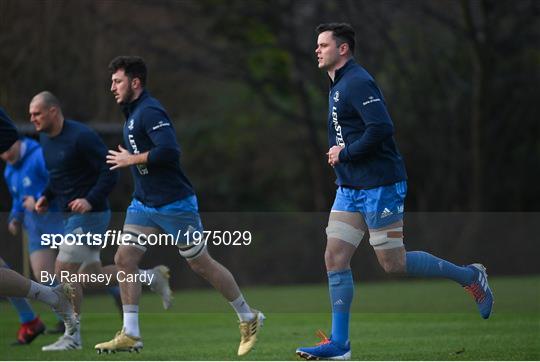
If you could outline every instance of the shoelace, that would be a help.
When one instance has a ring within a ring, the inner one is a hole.
[[[316,332],[316,336],[322,340],[316,344],[317,346],[327,344],[331,342],[330,340],[321,329]]]
[[[475,283],[470,286],[463,287],[468,293],[472,295],[476,302],[480,303],[484,301],[485,297],[485,294],[482,288],[479,283]]]

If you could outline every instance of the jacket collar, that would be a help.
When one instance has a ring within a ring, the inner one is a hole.
[[[331,84],[332,86],[335,84],[342,78],[345,73],[356,65],[355,59],[351,57],[343,66],[335,71],[334,81],[332,82],[331,80]]]
[[[138,98],[133,101],[132,102],[125,105],[123,105],[122,110],[126,118],[128,118],[130,114],[134,113],[133,112],[141,102],[145,99],[149,97],[149,94],[146,89],[144,89]]]

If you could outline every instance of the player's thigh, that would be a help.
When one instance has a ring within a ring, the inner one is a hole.
[[[105,234],[111,218],[111,213],[109,209],[104,211],[94,212],[90,212],[82,214],[75,214],[67,218],[64,224],[64,233],[67,234]],[[87,242],[93,240],[82,239]]]
[[[122,233],[123,235],[122,240],[124,244],[129,244],[129,247],[138,249],[144,253],[149,245],[149,241],[152,241],[152,237],[162,232],[159,226],[152,219],[152,215],[155,211],[155,208],[149,207],[144,204],[137,199],[133,199],[130,204],[127,210]],[[116,257],[129,253],[129,249],[123,248],[121,252],[119,247]]]
[[[364,213],[366,221],[370,234],[370,243],[376,251],[381,250],[383,254],[385,250],[403,247],[403,226],[404,202],[406,194],[407,186],[405,181],[401,181],[394,184],[379,187],[363,191],[365,198],[364,205],[365,209]]]
[[[363,238],[367,229],[363,216],[358,212],[353,212],[332,210],[329,216],[328,225],[326,229],[327,239],[327,248],[329,247],[333,248],[338,247],[344,243],[351,245],[355,248],[359,245]]]
[[[115,263],[119,266],[138,265],[138,264],[144,255],[147,249],[149,240],[152,236],[160,234],[162,232],[160,229],[153,226],[145,226],[143,225],[130,223],[124,225],[123,230],[122,244],[118,248],[115,257]]]
[[[153,216],[153,220],[165,233],[170,239],[174,239],[174,241],[179,250],[180,255],[189,261],[197,259],[204,255],[210,258],[206,250],[206,243],[204,239],[204,231],[201,219],[197,209],[197,201],[196,196],[192,195],[183,199],[158,208]]]
[[[328,270],[333,270],[348,267],[351,259],[364,236],[365,232],[365,224],[362,215],[357,212],[351,212],[337,211],[333,210],[330,214],[327,229],[326,227],[327,239],[325,254],[325,262]]]
[[[405,267],[405,254],[406,252],[403,241],[403,221],[400,220],[381,228],[370,229],[370,243],[373,247],[379,262],[387,271],[396,271],[403,272]]]
[[[86,245],[68,244],[63,244],[59,246],[59,252],[56,258],[56,263],[55,270],[69,270],[72,272],[77,272],[80,266],[85,263],[100,262],[100,247],[91,247]]]
[[[56,261],[55,271],[62,270],[67,270],[73,273],[77,273],[80,266],[82,263],[100,262],[100,246],[91,246],[93,239],[92,234],[104,234],[110,218],[110,212],[99,213],[77,214],[69,217],[64,224],[64,242],[59,245],[59,252]]]

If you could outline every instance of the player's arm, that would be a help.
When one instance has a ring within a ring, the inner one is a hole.
[[[140,164],[154,165],[165,164],[178,161],[180,153],[174,129],[166,113],[159,109],[149,108],[144,111],[141,117],[142,123],[146,133],[152,141],[153,147],[148,151],[138,154],[132,154],[120,145],[118,147],[118,151],[110,150],[107,159],[107,164],[112,165],[111,169]]]
[[[21,198],[12,190],[12,187],[8,187],[12,198],[12,205],[9,216],[8,221],[8,228],[9,232],[13,235],[17,235],[20,226],[24,218],[24,213],[23,202]],[[6,182],[9,186],[8,180],[6,177]]]
[[[34,196],[37,201],[40,197],[46,193],[49,194],[51,193],[49,183],[50,182],[49,175],[44,158],[43,151],[41,147],[37,150],[38,154],[35,160],[35,165],[31,168],[35,174],[36,179],[43,180],[45,185],[43,189],[37,191],[37,192]]]
[[[149,152],[147,158],[147,165],[161,165],[175,163],[179,161],[180,153],[180,149],[176,137],[176,133],[168,116],[162,109],[148,108],[143,116],[143,122],[145,129],[153,144],[152,148]]]
[[[382,94],[376,85],[372,80],[366,80],[358,79],[353,81],[349,84],[348,91],[348,95],[354,108],[361,116],[365,124],[365,132],[360,138],[340,149],[339,156],[339,162],[343,162],[356,161],[366,157],[373,153],[380,144],[394,133],[394,128],[386,107]]]
[[[51,189],[50,182],[50,180],[49,180],[41,195],[37,200],[35,206],[35,211],[40,214],[45,213],[48,209],[49,200],[51,200],[54,198],[54,194]]]
[[[43,188],[38,188],[35,186],[39,185],[48,184],[48,172],[46,168],[42,150],[40,146],[34,153],[32,158],[26,160],[27,164],[27,175],[30,179],[35,180],[30,188],[26,190],[23,196],[23,202],[22,206],[28,211],[31,212],[35,211],[36,202],[43,193]]]
[[[55,196],[52,190],[51,186],[51,182],[49,176],[49,172],[46,165],[43,153],[43,149],[40,149],[40,156],[38,159],[38,163],[37,170],[40,177],[44,177],[47,181],[43,190],[40,195],[36,195],[37,199],[35,206],[35,211],[40,214],[46,212],[48,209],[48,205],[49,201],[53,200]]]
[[[79,135],[77,142],[77,148],[80,154],[84,155],[85,159],[88,163],[98,174],[97,181],[89,191],[84,199],[76,199],[70,202],[68,206],[75,212],[83,212],[90,211],[86,202],[89,203],[90,207],[104,201],[113,189],[116,184],[118,177],[117,172],[110,170],[105,162],[107,152],[107,148],[99,136],[93,130]]]
[[[118,150],[109,150],[107,157],[107,164],[111,165],[110,170],[113,170],[118,168],[127,167],[134,165],[140,164],[144,164],[148,163],[148,157],[149,151],[143,153],[137,154],[132,154],[126,149],[120,145],[118,145]]]

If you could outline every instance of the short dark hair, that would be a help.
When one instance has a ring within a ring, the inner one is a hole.
[[[49,91],[43,91],[39,93],[32,99],[40,99],[46,107],[55,107],[61,110],[61,104],[57,97],[52,93]]]
[[[139,78],[140,82],[143,87],[146,85],[147,69],[144,59],[138,56],[117,56],[110,62],[108,67],[110,72],[114,73],[122,68],[129,79]]]
[[[351,25],[347,23],[325,23],[317,26],[316,30],[318,35],[326,31],[331,31],[336,42],[338,46],[344,43],[348,44],[351,54],[354,54],[355,44],[355,32]]]

